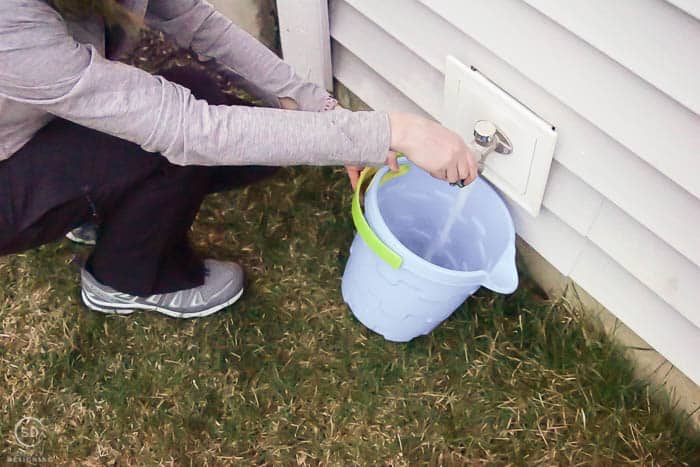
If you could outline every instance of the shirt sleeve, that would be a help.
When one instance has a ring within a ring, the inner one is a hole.
[[[200,0],[150,0],[146,18],[149,26],[161,30],[183,47],[190,48],[199,54],[213,58],[262,89],[278,97],[288,97],[294,99],[302,110],[313,111],[327,110],[329,106],[329,95],[322,87],[304,80],[297,76],[291,66],[283,61],[257,40],[217,11],[207,2]]]
[[[79,124],[134,142],[147,151],[161,153],[173,163],[181,165],[339,165],[344,163],[377,165],[383,163],[389,147],[390,135],[388,116],[382,112],[351,112],[341,109],[320,113],[234,106],[215,106],[194,98],[188,89],[131,66],[106,60],[91,46],[78,43],[70,35],[59,15],[41,1],[4,0],[0,10],[0,96],[30,105]]]

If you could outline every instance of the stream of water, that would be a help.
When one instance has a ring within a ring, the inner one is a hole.
[[[433,258],[438,251],[442,250],[450,237],[450,234],[455,223],[459,219],[470,196],[473,189],[473,183],[462,188],[460,188],[454,203],[442,228],[439,233],[429,245],[422,258],[432,263]]]

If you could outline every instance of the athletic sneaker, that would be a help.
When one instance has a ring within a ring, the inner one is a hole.
[[[97,228],[96,224],[88,222],[88,223],[83,224],[67,233],[65,236],[70,240],[76,243],[94,246],[97,240]]]
[[[141,297],[119,292],[98,282],[87,270],[83,268],[81,275],[83,301],[88,308],[104,313],[125,315],[137,310],[151,310],[176,318],[190,318],[207,316],[232,304],[240,298],[243,292],[244,278],[243,269],[237,263],[217,261],[209,259],[204,261],[206,272],[205,283],[198,287],[175,292]]]

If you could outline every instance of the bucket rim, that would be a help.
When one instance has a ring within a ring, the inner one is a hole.
[[[382,238],[383,242],[391,246],[403,260],[402,268],[406,266],[407,260],[421,264],[430,272],[447,276],[457,279],[471,279],[481,277],[488,278],[488,272],[482,269],[475,271],[463,271],[446,268],[433,263],[413,252],[400,241],[387,225],[379,209],[377,193],[381,178],[391,169],[386,165],[375,173],[365,193],[365,212],[369,203],[379,214],[374,221],[378,221],[380,229],[390,235],[389,239]],[[509,227],[508,244],[515,244],[515,230],[511,214],[502,198],[488,181],[479,176],[472,183],[484,184],[496,197],[498,203],[505,213]],[[399,164],[417,167],[406,158],[399,158]],[[509,252],[509,248],[505,248],[495,262],[498,263]],[[377,229],[371,226],[373,230]]]

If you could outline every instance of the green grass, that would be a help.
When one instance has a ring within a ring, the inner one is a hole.
[[[78,269],[70,262],[74,255],[84,257],[88,250],[64,241],[22,255],[0,258],[0,361],[3,379],[0,389],[0,463],[21,452],[11,430],[24,415],[40,418],[46,429],[46,440],[33,452],[54,461],[77,464],[225,464],[435,464],[492,463],[497,464],[700,465],[698,437],[690,433],[687,421],[663,404],[654,403],[653,389],[633,379],[631,366],[617,347],[584,320],[579,310],[566,302],[550,303],[525,277],[518,293],[505,297],[481,290],[433,333],[406,344],[388,343],[359,324],[341,300],[340,279],[353,233],[349,210],[351,192],[340,169],[285,169],[270,182],[233,193],[212,196],[206,201],[192,234],[199,249],[213,257],[238,260],[248,268],[249,286],[241,302],[205,320],[181,321],[143,312],[122,318],[91,313],[79,303]]]

